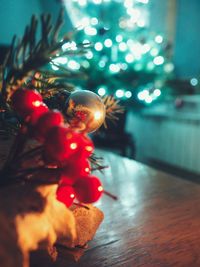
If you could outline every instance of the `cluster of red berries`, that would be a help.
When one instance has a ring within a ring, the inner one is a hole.
[[[93,152],[94,146],[91,140],[84,134],[74,131],[64,123],[64,119],[61,113],[56,110],[49,110],[43,101],[42,96],[36,90],[18,89],[12,96],[11,100],[13,108],[24,120],[30,129],[35,139],[36,139],[44,145],[44,162],[49,165],[57,165],[61,171],[61,175],[59,185],[57,191],[57,199],[62,202],[68,207],[71,206],[75,198],[79,201],[85,203],[92,203],[98,200],[101,196],[103,192],[103,188],[101,182],[96,176],[90,175],[91,167],[88,159]]]

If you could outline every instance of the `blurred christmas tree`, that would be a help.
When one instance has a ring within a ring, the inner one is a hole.
[[[149,16],[150,0],[127,0],[123,1],[119,0],[74,0],[70,1],[65,1],[68,13],[75,27],[83,29],[77,33],[77,42],[91,43],[93,47],[86,55],[81,64],[85,68],[89,78],[82,86],[96,92],[102,96],[106,94],[113,94],[118,98],[125,101],[126,104],[149,104],[157,99],[161,99],[168,95],[170,89],[166,86],[166,81],[172,77],[174,66],[170,60],[171,56],[171,46],[163,35],[150,32],[148,28],[149,22]],[[80,61],[68,61],[68,65],[75,69],[80,68]]]

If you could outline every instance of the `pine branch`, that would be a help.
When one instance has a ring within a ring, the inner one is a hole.
[[[90,162],[92,166],[92,171],[96,171],[97,170],[101,172],[103,172],[104,169],[109,167],[104,165],[103,164],[103,159],[102,157],[98,157],[93,153],[89,159]]]
[[[103,102],[105,106],[106,110],[106,119],[111,121],[114,122],[117,120],[118,120],[118,114],[122,114],[124,112],[124,108],[123,107],[119,105],[119,101],[117,100],[112,96],[106,96],[103,98]],[[104,123],[104,127],[107,128],[107,124],[105,119]]]

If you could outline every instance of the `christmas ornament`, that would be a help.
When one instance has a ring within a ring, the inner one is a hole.
[[[13,108],[20,116],[25,117],[34,111],[37,107],[41,105],[42,100],[42,96],[35,90],[21,89],[17,89],[13,94],[11,98]]]
[[[83,177],[80,177],[76,182],[74,185],[75,194],[77,199],[81,202],[86,203],[92,203],[97,201],[101,196],[103,192],[103,188],[101,183],[99,179],[95,176],[87,176]]]
[[[96,94],[90,91],[86,90],[82,90],[71,93],[66,103],[66,109],[65,113],[67,118],[67,120],[70,125],[70,127],[80,131],[91,132],[95,131],[96,130],[101,126],[105,119],[105,107],[100,97]]]
[[[64,123],[64,120],[62,114],[57,110],[51,110],[53,111],[49,111],[42,115],[38,120],[35,126],[35,137],[40,141],[44,141],[44,137],[45,138],[47,133],[52,127],[57,126],[58,126]]]
[[[59,184],[56,194],[57,200],[58,200],[63,203],[68,207],[70,207],[73,203],[75,197],[75,193],[73,187],[69,186],[70,185],[61,184],[60,186]]]

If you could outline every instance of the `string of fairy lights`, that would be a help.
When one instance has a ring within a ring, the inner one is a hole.
[[[115,75],[123,73],[127,71],[151,73],[155,73],[158,78],[154,81],[137,85],[137,99],[145,103],[149,104],[161,96],[162,92],[163,81],[174,72],[174,64],[170,61],[170,57],[166,56],[167,50],[167,41],[163,35],[152,33],[148,31],[149,21],[149,6],[150,0],[127,0],[123,1],[119,0],[73,0],[69,1],[65,0],[66,7],[73,23],[76,28],[80,29],[79,37],[84,44],[92,43],[94,47],[85,54],[85,59],[60,57],[55,59],[52,65],[53,70],[58,70],[57,64],[62,64],[73,70],[78,70],[83,67],[88,70],[95,65],[96,71],[105,72],[107,76],[113,77]],[[129,99],[135,97],[133,93],[135,89],[131,84],[130,88],[121,86],[118,88],[114,88],[114,93],[117,98],[122,99]],[[110,89],[106,83],[97,85],[96,91],[101,97],[110,92]],[[62,49],[65,51],[69,48],[73,50],[77,50],[76,42],[72,42],[63,45]]]

